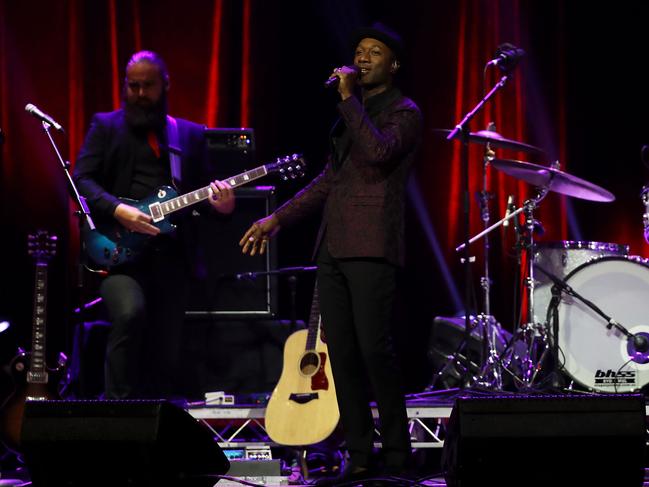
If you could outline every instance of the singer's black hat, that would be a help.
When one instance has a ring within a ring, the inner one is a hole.
[[[362,39],[367,38],[377,39],[389,47],[395,55],[397,59],[401,59],[404,49],[403,39],[394,31],[385,25],[379,22],[375,22],[370,26],[357,29],[352,36],[352,47],[355,48]]]

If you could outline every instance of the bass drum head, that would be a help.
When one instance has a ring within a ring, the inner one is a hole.
[[[578,299],[564,293],[559,308],[559,359],[568,375],[578,383],[590,389],[605,392],[628,392],[638,390],[649,382],[649,354],[635,351],[632,342],[620,331],[614,327],[607,329],[607,321]],[[568,275],[566,282],[574,291],[600,308],[602,312],[634,334],[649,337],[649,267],[644,259],[629,257],[605,257],[580,266]]]
[[[627,257],[629,249],[628,245],[589,241],[557,241],[537,243],[533,254],[534,264],[562,279],[566,278],[571,272],[580,266],[603,257],[616,256]],[[552,297],[551,292],[552,282],[544,273],[538,272],[535,276],[534,299],[534,322],[546,322],[546,314]]]

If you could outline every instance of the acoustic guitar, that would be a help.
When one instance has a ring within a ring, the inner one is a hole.
[[[273,392],[266,408],[265,423],[266,431],[274,442],[284,445],[301,446],[313,444],[324,440],[335,430],[340,417],[327,346],[322,339],[318,295],[316,286],[311,309],[308,329],[294,332],[287,340],[284,347],[283,368],[279,381]]]

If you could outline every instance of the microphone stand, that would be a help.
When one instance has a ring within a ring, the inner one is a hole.
[[[83,239],[81,238],[84,222],[90,231],[95,230],[95,225],[85,198],[79,192],[70,173],[71,162],[64,160],[50,132],[51,124],[42,120],[42,127],[58,160],[67,180],[70,196],[75,200],[78,209],[74,212],[78,219],[79,231],[79,256],[77,262],[77,294],[76,298],[80,312],[77,314],[80,330],[83,330],[84,318],[83,294],[84,288]],[[69,378],[66,373],[66,383],[63,387],[63,389],[69,386]]]
[[[67,178],[69,188],[72,198],[76,201],[79,208],[76,213],[81,221],[81,216],[83,216],[90,230],[95,230],[95,226],[91,216],[90,211],[85,198],[81,196],[72,178],[69,170],[71,166],[69,161],[64,161],[57,146],[49,131],[51,125],[43,120],[42,125],[45,132]]]
[[[469,144],[469,123],[495,94],[504,87],[509,77],[509,73],[506,73],[500,80],[474,108],[464,116],[461,122],[456,125],[456,126],[447,137],[447,140],[459,139],[461,143],[461,166],[463,191],[462,202],[464,217],[464,256],[461,260],[464,266],[465,292],[464,298],[465,318],[464,343],[469,344],[471,331],[470,326],[470,317],[472,277],[470,261],[471,257],[469,248],[470,240],[470,209]],[[467,366],[464,380],[460,382],[462,386],[467,385],[470,381],[470,368]]]

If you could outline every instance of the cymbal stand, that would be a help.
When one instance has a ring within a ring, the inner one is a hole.
[[[488,329],[490,342],[494,349],[488,358],[491,362],[486,362],[486,368],[482,370],[480,375],[473,377],[485,377],[489,374],[497,374],[501,381],[503,372],[507,372],[516,381],[525,384],[525,380],[518,377],[515,371],[511,369],[515,358],[514,347],[514,342],[521,334],[526,335],[525,330],[532,327],[523,325],[511,339],[505,350],[499,356],[495,347],[498,337],[496,333],[500,332],[500,328],[492,317],[488,317],[493,321]],[[466,249],[467,245],[475,242],[500,226],[524,213],[526,218],[524,237],[525,247],[531,250],[534,246],[532,233],[536,224],[533,215],[533,211],[539,203],[546,195],[549,190],[547,187],[540,189],[536,197],[525,201],[521,207],[506,211],[505,216],[476,235],[472,237],[466,242],[456,247],[454,251],[459,252]],[[533,360],[525,351],[524,363],[533,365]],[[502,386],[502,382],[488,385],[492,387]],[[533,292],[533,278],[528,284]],[[493,370],[487,370],[493,363]],[[530,302],[530,311],[534,302]],[[477,382],[484,386],[485,382]]]
[[[481,192],[477,194],[480,210],[481,218],[484,224],[484,228],[488,228],[490,219],[489,201],[493,196],[488,189],[488,183],[487,172],[489,163],[495,158],[495,154],[488,142],[485,147],[485,151],[483,159],[483,187]],[[490,315],[490,285],[491,283],[489,273],[489,253],[490,247],[489,236],[485,234],[484,243],[484,275],[480,278],[480,283],[483,293],[483,314]],[[495,125],[491,122],[486,130],[495,130]]]
[[[502,372],[496,346],[496,341],[501,331],[500,325],[491,314],[490,303],[490,290],[491,282],[489,270],[489,263],[490,245],[489,234],[484,235],[484,273],[480,280],[480,285],[483,292],[483,312],[478,314],[476,318],[477,322],[475,326],[479,326],[483,337],[483,343],[481,361],[482,367],[476,377],[476,383],[482,386],[502,391]],[[489,226],[490,219],[489,202],[493,195],[488,191],[488,164],[496,157],[488,142],[485,147],[485,153],[483,159],[483,189],[478,195],[481,217],[486,230]],[[495,131],[495,124],[490,123],[486,130]]]
[[[522,340],[525,345],[525,350],[520,362],[521,370],[520,384],[527,389],[532,386],[544,360],[549,350],[549,343],[545,323],[536,322],[534,315],[534,292],[535,286],[533,254],[534,250],[534,232],[537,222],[534,218],[534,211],[542,200],[547,194],[550,189],[546,186],[538,189],[537,196],[524,202],[522,207],[525,218],[525,225],[524,246],[527,256],[527,277],[523,280],[527,296],[527,321],[520,324],[519,328],[512,338],[512,342],[509,348],[510,353],[513,353],[513,345],[517,340]],[[509,361],[511,365],[511,356]]]

